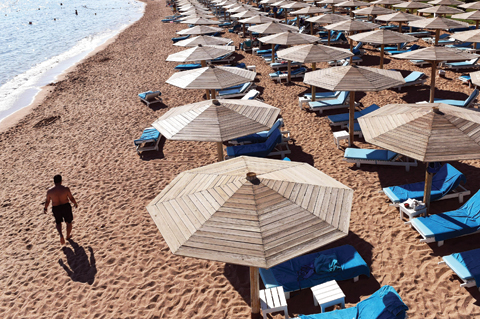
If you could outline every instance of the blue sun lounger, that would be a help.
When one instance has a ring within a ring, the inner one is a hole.
[[[265,55],[269,55],[269,57],[271,57],[272,49],[267,49],[263,50],[258,50],[254,53],[257,55],[263,56]],[[276,52],[280,47],[280,44],[276,44],[274,48]]]
[[[150,151],[154,150],[158,151],[158,147],[161,136],[160,132],[153,127],[149,127],[144,130],[140,138],[136,140],[134,140],[134,144],[136,147],[136,151],[140,156],[140,152],[146,151]]]
[[[267,131],[263,131],[253,134],[252,134],[237,138],[233,140],[229,141],[229,143],[233,144],[237,144],[244,145],[242,144],[262,143],[266,141],[275,130],[280,129],[283,125],[283,119],[279,118],[274,124],[271,128],[271,129]]]
[[[282,62],[270,63],[270,67],[277,70],[283,68],[287,68],[288,66],[288,61],[280,61]],[[291,68],[296,67],[300,67],[304,64],[300,62],[291,62],[290,64]]]
[[[316,100],[331,99],[335,99],[339,96],[342,91],[336,91],[334,92],[330,91],[328,92],[319,92],[315,93],[315,96]],[[312,94],[310,93],[305,93],[304,95],[299,97],[299,108],[302,109],[303,105],[307,103],[312,101]]]
[[[394,88],[399,89],[399,92],[402,88],[419,84],[424,84],[426,81],[427,76],[422,72],[416,71],[412,71],[411,73],[407,75],[404,79],[406,83]]]
[[[335,37],[330,39],[330,45],[335,44],[341,44],[347,42],[347,38],[346,38],[344,33],[342,32],[338,32]],[[325,44],[329,43],[328,42],[328,38],[326,39],[321,39],[320,43]]]
[[[186,39],[190,37],[190,35],[185,35],[187,36],[177,37],[172,38],[173,43],[175,43]]]
[[[403,42],[405,43],[401,43],[400,46],[394,46],[384,47],[384,52],[389,51],[393,51],[402,50],[406,47],[407,43],[408,42]],[[382,49],[378,48],[379,51]]]
[[[464,84],[468,84],[470,88],[472,84],[471,81],[471,76],[469,75],[462,75],[458,77],[458,80],[462,81]]]
[[[467,190],[460,185],[461,182],[466,183],[466,177],[450,164],[446,164],[432,177],[432,184],[430,201],[433,201],[459,197],[459,202],[463,203],[463,196],[470,194],[470,191]],[[383,188],[383,191],[396,206],[410,198],[413,199],[422,200],[424,195],[424,190],[425,182],[414,183]],[[457,187],[461,188],[461,190],[457,191]]]
[[[423,239],[419,241],[427,243],[438,242],[438,246],[442,246],[445,240],[467,235],[477,233],[480,229],[480,190],[466,202],[463,206],[456,210],[429,216],[425,217],[421,217],[411,220],[409,223],[412,227],[416,229],[423,238]]]
[[[352,245],[348,245],[341,246],[315,253],[299,256],[268,269],[259,268],[260,275],[264,284],[267,289],[279,286],[283,286],[287,300],[290,296],[290,292],[312,287],[316,285],[324,283],[331,280],[345,280],[354,279],[355,283],[361,274],[370,277],[370,269],[364,260]],[[333,261],[336,260],[337,267],[334,269],[322,269],[323,262]]]
[[[416,50],[420,48],[420,46],[416,44],[413,44],[409,49],[405,50],[401,50],[385,51],[385,54],[392,55],[394,55],[409,52]]]
[[[350,91],[342,91],[338,96],[336,99],[321,100],[317,101],[309,102],[308,103],[310,110],[319,112],[321,114],[325,110],[335,109],[340,108],[347,108],[350,106],[347,102],[349,95]]]
[[[349,113],[344,113],[342,114],[331,115],[327,117],[330,121],[330,125],[333,126],[339,126],[344,129],[347,125],[349,121]],[[380,108],[377,104],[373,104],[369,106],[360,111],[355,112],[354,115],[354,121],[355,121],[360,117],[364,115],[368,114]]]
[[[408,172],[411,166],[417,167],[417,160],[409,161],[407,157],[404,162],[401,159],[402,155],[388,150],[365,149],[351,148],[346,148],[344,155],[344,159],[349,163],[355,163],[358,168],[363,164],[381,165],[400,166],[405,166],[406,171]]]
[[[479,58],[475,58],[473,59],[461,62],[459,62],[445,63],[444,66],[448,69],[455,70],[464,69],[479,68],[480,66],[480,65],[476,63],[478,62]]]
[[[300,315],[299,318],[304,319],[404,319],[407,317],[406,312],[409,308],[402,300],[400,296],[393,287],[388,285],[383,286],[368,298],[360,302],[354,307],[316,314],[310,315]]]
[[[456,100],[442,99],[436,98],[434,99],[434,103],[441,103],[448,104],[453,106],[464,107],[466,108],[471,106],[479,94],[479,90],[475,89],[469,97],[465,100],[464,101],[460,100]]]
[[[161,97],[160,99],[161,93],[160,91],[146,91],[148,92],[139,93],[138,95],[141,101],[145,103],[148,106],[150,106],[150,104],[161,103],[162,101]]]
[[[248,90],[254,88],[255,86],[253,82],[249,82],[242,84],[223,89],[215,91],[218,98],[233,98],[242,97],[246,94]]]
[[[473,42],[463,42],[461,43],[449,45],[446,45],[446,47],[451,48],[458,48],[471,47],[473,44]]]
[[[292,70],[291,71],[291,78],[302,78],[307,71],[307,69],[306,67],[302,67]],[[286,71],[277,71],[273,73],[270,73],[269,75],[272,80],[276,80],[279,82],[281,81],[280,76],[281,75],[288,75],[288,72]]]
[[[442,257],[442,261],[438,264],[445,264],[452,269],[455,273],[464,283],[459,286],[467,288],[477,286],[477,288],[480,283],[480,249],[476,249],[472,250],[459,253],[455,253],[447,256]]]
[[[278,156],[285,157],[286,154],[290,154],[291,152],[288,147],[288,144],[282,142],[283,138],[282,132],[278,128],[267,138],[266,142],[250,144],[243,145],[229,146],[226,148],[227,154],[227,158],[232,158],[244,155],[257,157]]]

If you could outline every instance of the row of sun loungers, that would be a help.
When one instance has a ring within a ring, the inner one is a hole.
[[[479,94],[479,90],[477,89],[476,88],[466,100],[460,100],[444,99],[436,98],[434,99],[434,103],[441,103],[448,104],[454,106],[467,108],[472,106],[476,100]],[[423,101],[421,102],[417,102],[417,104],[427,103],[427,101]]]

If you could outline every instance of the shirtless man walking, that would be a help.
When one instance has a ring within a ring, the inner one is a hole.
[[[71,238],[72,223],[73,219],[72,209],[70,203],[71,201],[74,205],[76,209],[78,206],[76,201],[71,193],[69,188],[62,185],[62,179],[61,175],[55,175],[54,180],[55,186],[51,188],[47,191],[47,195],[44,209],[44,213],[47,213],[47,211],[50,201],[52,202],[52,211],[55,218],[56,227],[60,235],[60,241],[62,245],[65,244],[65,240],[63,236],[62,229],[62,223],[64,220],[67,225],[67,240]]]

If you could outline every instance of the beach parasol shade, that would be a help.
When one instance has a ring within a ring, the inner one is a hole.
[[[381,21],[392,22],[398,22],[399,24],[399,32],[402,32],[403,30],[402,26],[403,22],[414,21],[426,18],[419,16],[402,12],[403,11],[400,11],[395,13],[384,15],[377,16],[377,20]]]
[[[198,46],[190,48],[189,49],[172,54],[167,57],[166,61],[173,62],[201,61],[211,60],[235,51],[235,46],[206,46],[198,45]]]
[[[313,6],[307,6],[309,7],[302,8],[298,10],[290,12],[290,14],[297,15],[310,15],[318,13],[322,13],[326,12],[331,11],[330,9],[317,7]]]
[[[320,24],[332,24],[337,23],[343,21],[347,21],[351,19],[347,16],[340,15],[331,13],[327,13],[327,14],[311,17],[307,19],[306,20],[306,21]]]
[[[413,9],[417,9],[430,7],[433,6],[425,3],[414,1],[409,1],[407,2],[402,2],[392,6],[395,8],[400,8]]]
[[[457,6],[463,4],[464,4],[464,2],[456,0],[436,0],[432,1],[429,1],[428,4],[435,5],[453,6]]]
[[[196,26],[194,27],[178,31],[177,34],[182,35],[199,35],[212,33],[219,32],[223,31],[223,28],[206,26]]]
[[[391,5],[398,4],[404,2],[401,0],[376,0],[378,1],[374,1],[369,4],[376,4]]]
[[[279,22],[282,20],[276,19],[262,15],[257,15],[249,18],[246,18],[238,21],[239,23],[248,24],[263,24],[271,22]]]
[[[183,21],[188,20],[199,18],[209,19],[210,18],[214,18],[214,16],[213,15],[201,14],[193,14],[191,15],[185,16],[178,19],[179,21]]]
[[[430,13],[438,15],[451,14],[460,13],[464,13],[464,11],[463,10],[447,6],[439,5],[440,6],[435,6],[418,10],[418,12],[426,13]]]
[[[248,28],[248,31],[252,32],[256,32],[260,34],[273,34],[285,32],[289,30],[296,31],[300,30],[296,27],[279,23],[275,22],[270,22],[268,23],[261,24],[253,26],[252,26]]]
[[[352,11],[357,15],[381,15],[393,13],[396,11],[389,9],[383,7],[373,6],[369,6],[371,7],[367,7],[360,9]]]
[[[471,11],[469,12],[468,12],[452,15],[451,18],[456,19],[468,20],[472,20],[476,22],[476,28],[477,30],[479,26],[480,16],[480,11]]]
[[[436,30],[435,36],[435,40],[434,44],[437,45],[439,37],[440,30],[446,30],[454,28],[469,27],[468,23],[464,22],[457,21],[441,17],[437,17],[435,18],[427,19],[423,19],[409,22],[409,26],[427,29],[431,29]]]
[[[209,46],[216,45],[225,45],[231,41],[231,40],[226,38],[209,36],[202,35],[200,36],[194,37],[179,41],[173,44],[174,46],[189,47],[195,47],[200,45],[204,46],[209,45]]]
[[[259,10],[259,9],[253,6],[243,4],[243,5],[234,6],[226,11],[232,13],[237,13],[242,12],[248,10]]]
[[[480,113],[475,110],[438,103],[436,104],[391,104],[383,107],[358,119],[361,129],[366,141],[373,144],[427,163],[448,161],[476,159],[480,158],[480,138],[478,133],[480,129]],[[431,189],[432,175],[427,171],[425,184],[424,201],[428,208],[429,206]]]
[[[324,69],[306,73],[304,79],[304,83],[326,89],[332,91],[350,91],[349,123],[350,145],[353,143],[354,137],[353,133],[355,105],[355,91],[379,91],[404,84],[406,83],[400,72],[360,66],[355,66],[349,65]]]
[[[423,60],[431,62],[431,73],[430,96],[430,103],[433,103],[434,99],[435,86],[435,82],[437,63],[443,61],[461,61],[468,60],[477,57],[479,55],[467,53],[453,48],[439,47],[434,46],[399,54],[393,56],[394,58],[414,60]]]
[[[357,20],[347,20],[325,26],[324,28],[328,30],[345,31],[352,33],[359,31],[363,31],[370,30],[380,27],[380,25],[368,22],[364,22]],[[352,52],[353,48],[353,42],[354,41],[350,40],[350,49]]]
[[[235,14],[230,17],[240,19],[248,18],[261,15],[266,15],[266,13],[253,10],[246,10]]]
[[[480,86],[480,71],[478,71],[470,73],[471,81],[474,85],[479,86]]]
[[[243,156],[226,161],[212,164],[180,173],[147,207],[148,211],[173,254],[242,265],[250,267],[250,278],[252,314],[260,314],[259,289],[259,275],[258,268],[269,268],[345,237],[348,233],[353,195],[353,190],[306,163],[277,160]]]
[[[380,58],[380,68],[383,69],[384,53],[384,48],[385,44],[395,44],[407,42],[412,42],[417,41],[417,38],[412,36],[384,29],[371,31],[349,36],[349,38],[355,41],[368,43],[379,44],[381,45]]]
[[[344,0],[321,0],[323,1],[319,1],[318,3],[323,4],[330,4],[331,6],[332,12],[335,13],[335,8],[337,8],[333,5],[335,4],[339,4],[338,3],[344,2]]]
[[[205,17],[199,17],[191,19],[190,19],[179,22],[185,24],[202,25],[216,25],[220,24],[220,22],[204,18]]]
[[[371,3],[362,1],[354,0],[347,0],[349,1],[345,1],[338,3],[337,3],[333,6],[340,7],[355,7],[366,6],[370,6],[370,4]]]
[[[465,42],[472,42],[477,43],[475,42],[480,42],[480,30],[476,29],[474,30],[472,30],[461,32],[454,33],[450,36],[453,38],[460,41]]]
[[[459,5],[460,8],[467,9],[476,10],[480,10],[480,1],[475,1],[477,2],[466,3]]]

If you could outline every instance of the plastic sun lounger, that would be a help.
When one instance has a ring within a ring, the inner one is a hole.
[[[415,32],[410,32],[405,34],[409,35],[419,38],[432,35],[432,32],[428,31],[419,31]]]
[[[469,97],[465,100],[464,101],[460,100],[459,100],[439,99],[435,98],[433,103],[442,103],[460,107],[464,107],[466,108],[470,107],[478,96],[479,94],[479,90],[475,89]]]
[[[235,58],[235,57],[233,54],[233,52],[226,53],[228,54],[222,56],[208,61],[208,62],[213,63],[228,63],[232,62]]]
[[[331,115],[327,117],[330,121],[330,125],[333,126],[339,126],[342,128],[346,128],[349,121],[349,113],[344,113],[342,114]],[[354,113],[354,119],[355,121],[360,117],[364,115],[368,114],[378,109],[379,109],[379,105],[373,104],[368,107]]]
[[[416,229],[423,238],[419,241],[427,243],[438,242],[438,246],[442,246],[445,240],[468,235],[480,232],[480,190],[475,195],[470,198],[463,206],[456,210],[424,217],[415,218],[409,222],[410,226]]]
[[[270,63],[270,67],[273,69],[278,70],[282,68],[287,68],[288,66],[288,61],[280,61],[282,62]],[[298,67],[300,67],[304,64],[300,62],[291,62],[291,68]]]
[[[172,38],[173,43],[175,43],[186,39],[190,37],[190,35],[185,35],[187,36],[177,37]]]
[[[435,37],[424,37],[426,38],[422,38],[422,40],[430,44],[433,44],[435,39]],[[439,40],[445,40],[445,39],[450,37],[450,34],[446,33],[439,35]]]
[[[283,78],[288,78],[288,72],[286,71],[277,71],[273,73],[268,74],[272,80],[276,80],[279,84]],[[303,78],[306,72],[307,72],[307,68],[303,67],[297,69],[291,70],[291,78]]]
[[[282,118],[279,118],[272,126],[270,130],[266,131],[262,131],[254,134],[252,134],[237,138],[228,142],[231,144],[236,145],[241,145],[257,143],[262,143],[266,141],[276,130],[281,128],[284,124]],[[287,135],[282,136],[282,142],[286,142],[290,139],[289,136],[289,132],[286,131],[281,133],[283,134],[286,133]]]
[[[266,289],[273,288],[282,285],[287,299],[290,297],[290,292],[312,287],[326,282],[332,280],[348,280],[352,279],[357,282],[361,274],[370,277],[370,269],[364,260],[352,245],[345,245],[337,247],[319,252],[299,256],[268,269],[259,268],[259,272]],[[305,271],[303,277],[301,270],[305,268],[314,268],[316,259],[319,260],[323,257],[335,256],[341,269],[331,272],[314,273],[309,277]]]
[[[385,53],[389,55],[394,55],[409,52],[416,50],[421,47],[416,44],[413,44],[409,49],[405,50],[399,50],[389,51],[385,51]]]
[[[449,164],[445,164],[440,170],[439,172],[434,175],[432,180],[431,201],[441,200],[453,198],[458,198],[461,204],[463,201],[463,196],[470,195],[470,191],[465,189],[460,183],[461,182],[465,183],[466,179],[464,175],[452,166]],[[422,200],[424,195],[424,190],[425,182],[414,183],[383,188],[383,191],[392,202],[394,206],[398,206],[398,204],[403,202],[410,198],[413,199]],[[458,186],[461,190],[456,190]]]
[[[472,250],[459,253],[455,253],[447,256],[442,257],[442,261],[437,264],[445,264],[452,269],[455,273],[463,282],[460,286],[461,287],[469,288],[470,287],[478,286],[477,282],[480,283],[480,249],[476,249]]]
[[[349,163],[355,163],[358,168],[362,164],[383,165],[400,166],[404,166],[407,173],[410,169],[410,165],[411,166],[417,167],[417,161],[409,161],[407,157],[404,162],[401,159],[402,155],[388,150],[361,149],[353,148],[348,148],[345,150],[344,159]]]
[[[331,92],[319,92],[315,93],[315,96],[316,100],[332,99],[336,99],[342,91],[337,91],[333,92],[329,91]],[[299,97],[299,108],[302,109],[303,105],[307,103],[312,101],[312,95],[311,93],[307,93],[302,96]]]
[[[265,142],[260,143],[248,144],[244,145],[228,146],[226,149],[227,155],[227,159],[236,157],[244,155],[258,157],[279,156],[283,159],[286,155],[291,153],[287,143],[283,143],[283,137],[282,133],[280,129],[276,129],[267,139]]]
[[[408,86],[412,86],[420,84],[424,84],[426,81],[427,76],[422,72],[416,71],[412,71],[411,73],[404,78],[405,82],[405,84],[399,86],[394,88],[400,90],[401,92],[401,89]]]
[[[451,45],[446,45],[446,47],[452,48],[456,48],[471,47],[473,44],[473,42],[462,42],[464,43],[460,43]]]
[[[174,67],[175,70],[183,71],[195,69],[203,67],[201,65],[201,63],[191,63],[189,64],[180,64]]]
[[[300,315],[299,319],[350,319],[354,318],[363,319],[387,318],[396,319],[405,319],[407,316],[406,312],[409,308],[402,300],[400,296],[393,287],[386,285],[383,286],[368,298],[361,301],[354,307],[310,315]]]
[[[140,156],[140,152],[148,151],[152,151],[153,150],[158,151],[158,147],[161,136],[160,132],[153,127],[149,127],[144,130],[140,138],[136,140],[134,140],[134,144],[136,147],[136,151]]]
[[[148,92],[139,93],[138,95],[141,101],[145,103],[148,107],[151,104],[161,103],[162,101],[161,97],[160,99],[161,92],[159,91],[146,91]]]
[[[240,99],[245,100],[253,100],[257,98],[260,94],[261,93],[257,90],[253,89],[251,90],[249,90],[246,95],[245,95]]]
[[[258,50],[253,54],[258,55],[264,56],[262,55],[268,55],[268,53],[271,58],[272,49],[266,49],[264,50]],[[278,44],[276,44],[274,48],[276,52],[280,47],[280,45]]]
[[[318,113],[322,114],[324,110],[336,109],[341,108],[349,108],[348,99],[350,91],[342,91],[338,96],[336,99],[322,100],[310,102],[308,102],[308,107],[309,105],[310,110],[320,112]]]
[[[467,69],[474,68],[478,68],[480,67],[477,63],[479,59],[480,58],[475,58],[467,61],[461,62],[446,63],[444,64],[445,68],[456,71],[460,69]]]
[[[410,60],[410,62],[417,66],[431,65],[430,61],[420,60]]]
[[[346,38],[344,33],[343,32],[339,32],[336,36],[335,38],[331,38],[330,43],[330,45],[338,44],[342,44],[348,42]],[[328,43],[328,39],[322,39],[319,43],[326,44]]]
[[[363,133],[362,131],[359,123],[354,123],[354,137],[355,135],[360,137],[361,138],[363,137]],[[348,124],[347,127],[348,133],[350,129],[350,127]]]
[[[336,66],[345,64],[347,62],[348,65],[349,63],[350,56],[349,58],[341,59],[342,60],[330,61],[328,62],[329,66]],[[364,62],[363,61],[362,57],[358,56],[353,56],[352,59],[352,64],[358,64],[362,62]]]
[[[241,97],[245,96],[248,91],[249,90],[254,88],[257,86],[252,82],[248,82],[243,84],[220,90],[217,90],[216,94],[218,98],[232,98]]]
[[[402,50],[406,47],[407,43],[408,42],[403,42],[405,43],[400,44],[400,48],[397,47],[399,46],[396,46],[384,47],[384,52],[389,51],[393,51]],[[379,51],[382,49],[378,48]]]
[[[470,88],[472,86],[471,77],[470,75],[463,75],[458,77],[458,80],[462,81],[464,84],[468,84]]]

